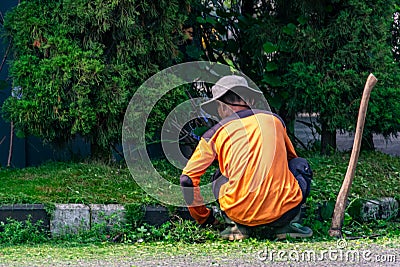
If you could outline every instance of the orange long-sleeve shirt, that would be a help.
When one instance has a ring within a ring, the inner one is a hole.
[[[287,134],[283,122],[276,116],[268,112],[259,110],[246,110],[238,112],[223,120],[204,134],[192,156],[181,174],[190,178],[194,188],[194,200],[189,206],[189,210],[193,218],[202,225],[210,215],[210,210],[203,205],[199,188],[200,178],[216,158],[218,160],[221,173],[229,179],[228,183],[223,184],[219,192],[219,201],[221,209],[233,220],[244,225],[253,226],[265,224],[273,222],[289,210],[299,205],[302,199],[301,190],[295,178],[288,168],[288,161],[297,156],[293,146]]]

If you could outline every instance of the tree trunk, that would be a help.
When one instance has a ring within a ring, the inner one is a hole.
[[[362,139],[361,148],[362,151],[374,151],[375,149],[374,143],[373,140],[373,134],[369,132],[365,133],[365,131]]]
[[[103,162],[109,162],[111,159],[112,158],[111,149],[107,149],[98,145],[97,143],[91,143],[91,158],[97,160],[99,160]]]
[[[291,112],[287,109],[286,105],[283,105],[277,113],[278,113],[285,123],[287,131],[289,135],[294,137],[295,133],[295,128],[296,114],[292,112]]]
[[[248,33],[245,28],[242,28],[238,39],[239,47],[243,48],[245,49],[241,49],[241,53],[238,54],[238,59],[240,70],[247,74],[250,78],[254,79],[255,78],[251,76],[254,71],[252,65],[252,61],[251,57],[247,51],[249,50],[243,47],[245,42],[242,40],[246,40],[249,38]],[[254,4],[254,0],[244,0],[242,3],[241,9],[241,13],[243,16],[247,16],[252,17],[255,13]]]
[[[321,154],[326,155],[330,155],[330,153],[336,149],[336,131],[329,130],[326,123],[322,122],[324,123],[321,123]]]

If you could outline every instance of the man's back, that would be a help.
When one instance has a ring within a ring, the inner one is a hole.
[[[221,173],[230,180],[221,186],[219,193],[219,202],[222,210],[232,219],[239,223],[251,226],[269,223],[279,218],[282,214],[298,205],[302,199],[302,194],[297,182],[288,167],[288,160],[297,156],[287,134],[284,126],[280,119],[268,112],[256,110],[245,110],[238,112],[223,120],[217,125],[204,134],[197,150],[184,170],[193,180],[200,179],[193,173],[200,174],[204,173],[202,169],[210,164],[215,158],[218,160]]]

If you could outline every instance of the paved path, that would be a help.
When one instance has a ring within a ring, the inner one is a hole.
[[[241,242],[229,243],[217,242],[202,244],[184,244],[180,243],[172,244],[147,244],[88,246],[64,248],[47,246],[21,247],[19,251],[11,247],[7,247],[0,251],[0,266],[8,267],[15,266],[21,267],[44,266],[60,267],[67,266],[76,266],[89,267],[108,266],[112,267],[125,266],[173,266],[190,267],[213,266],[243,267],[266,266],[366,266],[370,267],[379,266],[399,266],[400,260],[400,251],[398,242],[387,239],[386,242],[373,243],[365,240],[320,242],[316,243],[303,242],[293,243],[261,243]]]
[[[374,135],[373,139],[376,150],[394,156],[400,156],[400,132],[398,137],[393,137],[386,140],[382,135]],[[314,132],[308,127],[298,121],[304,121],[310,124],[310,118],[299,117],[295,124],[295,133],[296,137],[300,139],[305,145],[310,144],[316,139],[320,139],[320,136]],[[349,151],[352,149],[354,138],[354,134],[350,133],[341,134],[337,132],[337,146],[339,151]],[[315,118],[311,118],[311,121],[315,122]]]

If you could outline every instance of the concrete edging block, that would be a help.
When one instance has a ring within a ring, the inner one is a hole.
[[[159,226],[177,216],[185,220],[193,220],[193,219],[190,214],[188,208],[182,207],[177,208],[171,213],[166,207],[159,205],[161,206],[155,205],[157,206],[146,206],[145,209],[145,213],[143,218],[143,222],[152,225]]]
[[[87,205],[81,204],[56,204],[52,218],[50,224],[50,230],[52,235],[61,235],[69,233],[77,233],[83,230],[90,230],[90,209]]]
[[[40,221],[45,228],[50,228],[50,218],[44,205],[42,204],[13,204],[11,205],[0,205],[0,221],[6,223],[9,218],[13,219],[17,221],[25,221],[29,219],[32,223],[36,223]]]
[[[104,224],[108,227],[112,227],[116,225],[120,225],[120,224],[125,222],[125,209],[123,205],[115,204],[89,204],[91,218],[90,219],[90,223],[91,229],[94,225],[99,224]]]
[[[170,218],[169,212],[167,208],[163,206],[146,206],[144,215],[142,219],[143,222],[148,224],[151,225],[159,226],[168,221]]]

